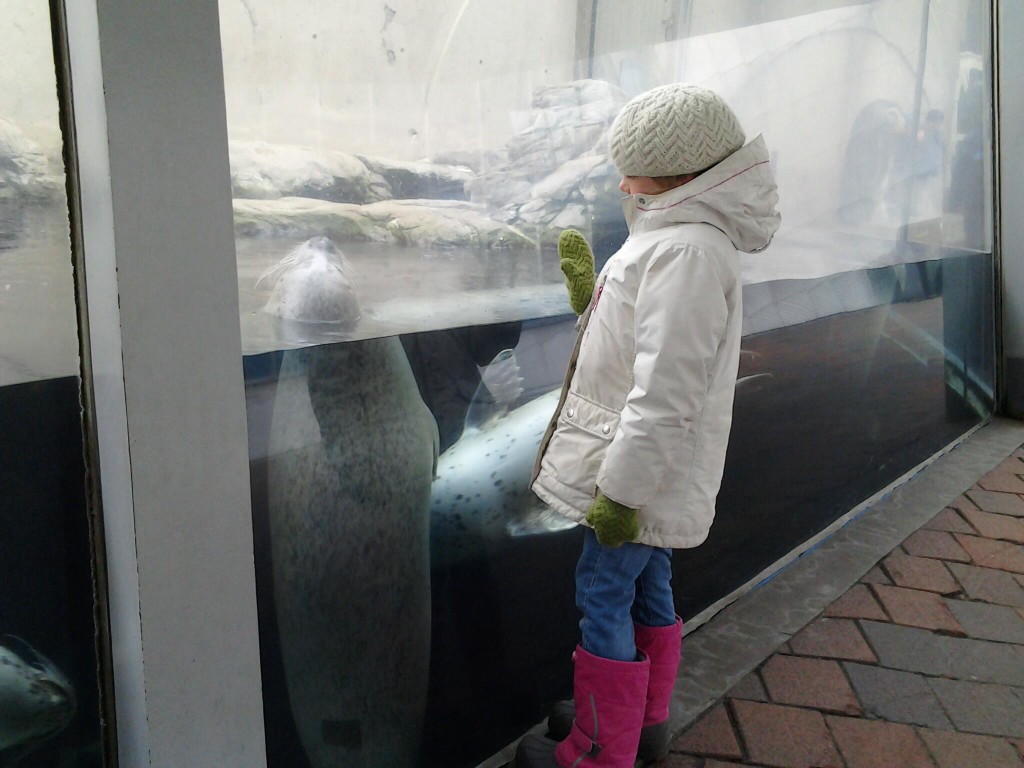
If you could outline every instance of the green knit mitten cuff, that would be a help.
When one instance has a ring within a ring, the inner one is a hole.
[[[615,548],[625,543],[635,540],[639,532],[638,511],[621,504],[607,497],[599,491],[586,516],[586,520],[593,528],[599,543],[605,546]]]
[[[591,300],[596,279],[593,253],[584,236],[576,230],[567,229],[560,233],[558,244],[558,251],[561,269],[565,277],[571,307],[577,315],[581,315],[586,309]]]

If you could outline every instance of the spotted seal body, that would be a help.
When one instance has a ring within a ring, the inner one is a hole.
[[[428,537],[428,509],[438,443],[436,423],[421,399],[399,339],[387,337],[285,352],[274,408],[269,476],[270,524],[276,610],[289,696],[299,735],[314,767],[415,765],[426,700],[430,644],[430,583]]]
[[[70,681],[54,664],[26,643],[16,638],[8,636],[0,639],[0,766],[13,763],[35,748],[43,741],[59,732],[71,722],[75,711],[75,694]]]
[[[284,352],[274,403],[267,470],[270,538],[276,618],[288,694],[298,733],[313,768],[404,766],[416,763],[425,708],[430,647],[430,577],[428,543],[428,505],[438,449],[437,425],[420,396],[409,362],[398,337],[345,342]],[[265,311],[287,324],[329,323],[351,330],[360,317],[356,283],[346,258],[328,238],[317,237],[300,244],[260,278],[274,281]]]

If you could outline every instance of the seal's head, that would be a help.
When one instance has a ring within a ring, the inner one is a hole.
[[[346,257],[328,237],[319,236],[309,239],[292,250],[275,265],[263,273],[257,281],[257,285],[269,280],[273,286],[271,295],[263,310],[284,319],[308,323],[330,323],[354,326],[361,315],[353,270]]]

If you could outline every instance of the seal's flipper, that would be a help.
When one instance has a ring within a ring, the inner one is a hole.
[[[478,429],[486,423],[507,413],[511,405],[517,401],[523,392],[523,381],[514,349],[505,349],[497,354],[488,365],[480,369],[481,381],[470,405],[465,424],[466,429]]]
[[[520,514],[506,523],[506,530],[509,536],[514,538],[526,536],[539,535],[570,529],[576,527],[577,523],[555,511],[537,498],[529,507]]]
[[[761,373],[742,377],[737,379],[735,387],[736,393],[751,394],[762,390],[769,380],[773,378],[772,373]]]

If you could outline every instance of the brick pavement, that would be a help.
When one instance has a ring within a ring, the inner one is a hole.
[[[790,768],[1024,768],[1024,450],[1019,449],[885,557],[857,583],[741,681],[673,741],[671,754],[658,768],[722,768],[740,766]]]

